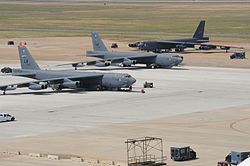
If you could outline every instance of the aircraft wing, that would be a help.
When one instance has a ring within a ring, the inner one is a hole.
[[[104,60],[100,60],[89,62],[88,61],[87,65],[94,65],[101,62],[102,63],[110,63],[110,65],[112,64],[125,63],[129,63],[133,64],[138,63],[143,63],[153,59],[157,56],[155,55],[145,55],[143,56],[139,55],[137,56],[123,57],[119,57],[109,58]]]
[[[84,66],[89,62],[85,61],[78,61],[80,62],[76,62],[61,64],[55,66],[66,66],[71,65],[73,67],[83,67]]]
[[[35,84],[46,83],[50,85],[63,83],[64,82],[68,80],[75,81],[85,81],[94,79],[98,79],[103,77],[103,74],[91,74],[82,76],[81,75],[65,77],[61,77],[48,79],[36,80],[24,82],[18,83],[9,84],[5,85],[0,85],[0,90],[5,90],[9,88],[17,88],[28,87],[33,84]]]
[[[151,59],[156,57],[156,55],[146,55],[142,56],[141,55],[137,56],[123,57],[116,57],[107,59],[106,61],[111,61],[111,63],[121,63],[127,60],[132,60],[141,61]]]
[[[76,68],[78,67],[82,67],[86,65],[96,65],[100,64],[101,67],[103,63],[103,66],[108,66],[112,64],[122,63],[122,62],[131,60],[132,61],[136,61],[136,63],[144,62],[148,61],[148,60],[156,57],[156,55],[146,55],[144,56],[133,56],[126,58],[128,57],[116,57],[103,60],[86,61],[77,62],[62,64],[56,66],[58,66],[73,65],[71,66]]]
[[[13,77],[14,76],[27,77],[32,78],[36,76],[36,74],[31,72],[27,73],[11,73]]]
[[[229,50],[231,48],[244,49],[244,47],[233,46],[218,44],[201,43],[185,42],[171,41],[167,41],[161,40],[163,41],[156,41],[157,43],[164,44],[174,44],[179,45],[177,44],[181,45],[192,46],[197,45],[203,47],[204,47],[204,46],[208,48],[213,49],[219,48],[220,49]]]
[[[203,43],[205,44],[201,43],[202,44],[195,44],[201,46],[205,46],[213,48],[218,48],[227,50],[231,48],[242,49],[244,49],[244,47],[234,46],[225,45],[215,44]]]
[[[184,42],[176,41],[164,40],[160,40],[158,41],[154,41],[157,42],[159,44],[166,45],[164,44],[173,45],[188,45],[192,46],[197,44],[198,43],[188,42]]]
[[[187,42],[171,41],[167,41],[161,40],[163,41],[159,40],[161,41],[156,41],[157,43],[162,44],[169,44],[178,45],[193,46],[197,45],[200,46],[204,46],[211,49],[215,49],[218,48],[228,50],[231,48],[244,49],[244,47],[233,46],[225,45],[216,44],[202,43]]]

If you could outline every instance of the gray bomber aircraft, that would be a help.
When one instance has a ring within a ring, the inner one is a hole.
[[[162,50],[165,50],[165,52],[170,51],[175,48],[175,52],[182,52],[187,48],[195,48],[196,44],[198,46],[200,50],[206,50],[217,49],[217,48],[228,51],[231,48],[236,48],[243,49],[243,47],[229,46],[225,45],[211,44],[205,43],[210,41],[208,36],[204,36],[205,22],[203,19],[199,24],[192,38],[173,39],[171,40],[159,40],[143,41],[130,44],[127,46],[137,48],[141,50],[156,52],[162,52]]]
[[[97,32],[93,32],[91,33],[92,37],[93,51],[87,51],[86,54],[87,57],[96,57],[102,59],[88,62],[78,62],[66,64],[62,64],[65,65],[71,65],[77,69],[77,67],[81,67],[85,65],[94,65],[99,67],[103,67],[108,66],[115,64],[118,64],[123,67],[130,67],[131,65],[140,64],[146,64],[146,66],[150,68],[161,67],[166,68],[170,68],[179,64],[183,61],[183,57],[176,55],[164,54],[160,54],[141,52],[126,52],[108,51],[102,40]]]
[[[102,90],[110,90],[114,89],[118,90],[123,89],[132,90],[132,84],[136,82],[135,78],[128,74],[111,73],[91,72],[81,72],[60,70],[41,70],[38,65],[32,57],[29,51],[25,45],[19,45],[18,48],[20,61],[21,65],[21,69],[13,69],[11,75],[15,76],[26,77],[34,79],[34,80],[26,82],[4,85],[0,85],[0,90],[2,90],[4,95],[6,91],[11,90],[15,90],[16,88],[27,87],[32,90],[38,90],[45,89],[50,87],[54,90],[61,90],[65,88],[67,89]]]

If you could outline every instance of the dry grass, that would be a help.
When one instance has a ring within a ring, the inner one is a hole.
[[[0,6],[0,38],[29,37],[56,37],[79,36],[86,36],[92,31],[98,31],[102,33],[104,37],[114,39],[130,41],[142,39],[157,39],[183,37],[191,36],[200,20],[203,19],[207,20],[206,31],[212,38],[218,40],[222,39],[228,41],[233,40],[246,42],[250,41],[250,5],[238,4],[167,4],[157,4],[153,5],[141,4],[142,5],[109,4],[105,6],[98,4],[49,4],[26,3],[22,4],[14,3],[10,4],[2,3]]]

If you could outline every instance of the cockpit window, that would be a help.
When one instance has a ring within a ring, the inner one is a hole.
[[[132,76],[128,75],[125,75],[125,78],[130,78]]]
[[[181,57],[178,55],[173,55],[173,57]]]

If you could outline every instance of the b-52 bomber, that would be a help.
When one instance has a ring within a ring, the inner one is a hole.
[[[159,54],[143,52],[131,52],[133,51],[128,52],[108,51],[102,40],[97,32],[92,32],[91,35],[92,37],[93,51],[87,51],[86,54],[87,57],[95,57],[100,59],[101,60],[97,60],[88,62],[77,62],[73,63],[63,64],[61,65],[71,65],[77,69],[77,67],[81,67],[85,65],[93,65],[99,67],[104,67],[112,65],[118,65],[124,67],[131,67],[131,65],[140,64],[145,64],[149,68],[156,68],[160,67],[165,68],[173,68],[171,67],[176,66],[179,64],[183,61],[183,57],[177,55],[163,54]]]
[[[132,86],[137,80],[128,74],[111,73],[91,72],[83,72],[55,70],[41,70],[38,65],[32,57],[29,51],[25,45],[20,44],[18,47],[20,61],[21,65],[21,69],[13,69],[11,75],[15,76],[26,77],[34,79],[34,80],[21,83],[17,83],[5,85],[0,85],[0,90],[2,90],[4,95],[8,90],[15,90],[16,88],[27,87],[32,90],[39,90],[46,89],[50,86],[53,90],[57,90],[59,91],[65,88],[67,89],[86,90],[114,90],[112,89],[121,90],[121,89],[128,90],[132,90]]]
[[[200,50],[208,50],[215,49],[219,48],[219,49],[228,51],[231,48],[245,49],[243,47],[231,46],[215,44],[205,43],[210,41],[208,36],[204,36],[205,22],[203,19],[199,24],[192,38],[173,39],[163,40],[154,40],[142,41],[130,44],[127,46],[137,48],[140,50],[156,52],[167,52],[172,50],[173,49],[177,52],[182,52],[187,48],[195,48],[196,44],[198,46]]]

